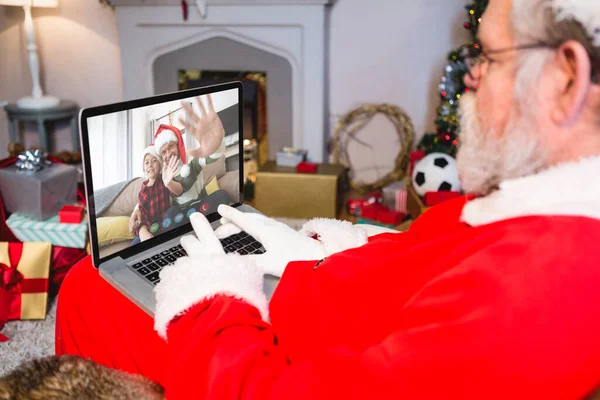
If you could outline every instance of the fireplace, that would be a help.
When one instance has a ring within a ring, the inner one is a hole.
[[[258,143],[259,164],[263,164],[269,158],[274,158],[277,151],[283,147],[291,146],[293,142],[292,69],[288,61],[284,58],[230,39],[218,37],[195,43],[167,53],[157,58],[153,63],[152,74],[155,90],[158,94],[236,80],[241,81],[244,87],[244,139],[254,139]]]
[[[178,70],[178,89],[183,90],[207,86],[215,84],[236,81],[241,81],[244,89],[243,132],[243,139],[262,141],[266,136],[267,132],[267,107],[266,100],[267,96],[266,85],[266,73],[263,71],[221,71],[190,69]]]
[[[116,7],[121,53],[125,99],[134,98],[176,91],[191,85],[204,85],[210,82],[234,79],[265,78],[264,110],[260,110],[258,89],[249,82],[243,86],[254,98],[246,100],[253,106],[245,110],[249,118],[244,118],[245,133],[251,134],[253,138],[263,138],[264,144],[259,151],[263,159],[273,158],[280,148],[290,146],[308,149],[311,161],[319,162],[324,161],[327,126],[325,88],[325,68],[326,12],[331,0],[209,0],[199,2],[207,5],[204,13],[199,13],[194,3],[190,1],[189,19],[183,20],[179,0],[110,0]]]

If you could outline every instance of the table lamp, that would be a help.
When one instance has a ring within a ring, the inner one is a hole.
[[[22,6],[25,13],[24,25],[27,43],[27,48],[31,75],[33,84],[32,95],[18,100],[17,105],[22,108],[37,109],[49,108],[58,105],[59,99],[53,96],[44,95],[40,83],[40,75],[39,71],[40,67],[35,39],[35,35],[33,22],[31,12],[31,7],[43,7],[54,8],[58,6],[58,0],[0,0],[0,5],[15,6]]]

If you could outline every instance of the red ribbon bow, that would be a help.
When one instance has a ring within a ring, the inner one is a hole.
[[[20,285],[23,279],[23,275],[18,271],[16,267],[12,268],[3,263],[0,263],[0,330],[7,321],[11,312],[11,310],[13,289]],[[0,343],[9,339],[0,333]]]
[[[0,262],[0,289],[3,289],[9,291],[19,284],[20,284],[23,279],[23,275],[18,271],[16,267],[10,267],[5,264]]]

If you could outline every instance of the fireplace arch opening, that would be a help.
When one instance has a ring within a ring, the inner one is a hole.
[[[264,141],[259,151],[263,160],[267,158],[274,159],[277,151],[283,147],[293,145],[293,73],[292,66],[286,58],[227,37],[216,36],[172,50],[157,57],[152,64],[154,94],[168,93],[186,88],[197,87],[233,79],[240,80],[256,78],[255,74],[263,74],[266,83],[255,85],[249,82],[249,93],[254,99],[248,99],[248,106],[257,108],[244,113],[244,131],[251,130]],[[266,90],[266,96],[261,97],[260,89]]]

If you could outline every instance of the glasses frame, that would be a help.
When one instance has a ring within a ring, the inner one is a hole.
[[[527,44],[512,47],[486,51],[479,45],[476,47],[468,47],[469,54],[463,57],[463,63],[469,76],[474,80],[476,80],[472,73],[472,69],[476,66],[480,65],[488,61],[490,55],[500,54],[512,51],[516,51],[545,48],[550,49],[556,49],[561,45],[556,45],[540,42]],[[591,82],[594,84],[600,84],[600,70],[597,71],[593,64],[591,67]],[[475,61],[471,67],[467,62],[468,58],[475,60]],[[592,61],[590,55],[590,63]]]

